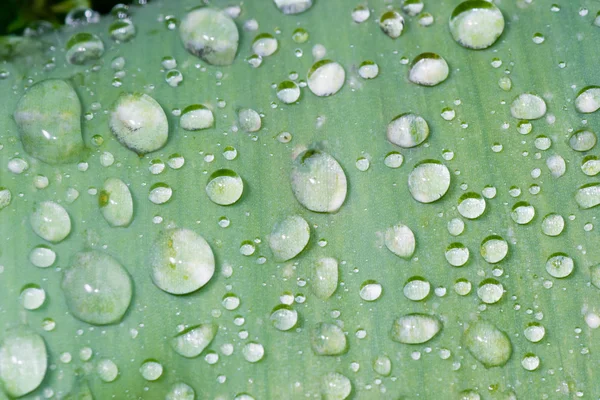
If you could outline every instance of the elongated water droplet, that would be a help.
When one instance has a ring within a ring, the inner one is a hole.
[[[110,255],[94,250],[76,253],[64,273],[61,285],[70,313],[80,320],[96,325],[104,325],[119,322],[123,317],[131,302],[133,286],[130,276],[123,266]]]
[[[350,395],[352,391],[352,385],[349,379],[345,376],[339,373],[335,372],[329,372],[323,376],[321,384],[321,393],[324,400],[343,400],[347,399]]]
[[[239,35],[238,29],[234,21],[225,13],[221,11],[206,7],[202,7],[194,9],[185,15],[181,23],[180,28],[180,36],[185,48],[191,53],[199,57],[208,63],[214,65],[229,65],[233,63],[238,49]]]
[[[316,355],[327,355],[325,356],[339,355],[345,353],[348,349],[346,337],[344,333],[340,327],[334,324],[326,323],[319,323],[311,330],[311,347]]]
[[[493,45],[503,32],[505,23],[502,13],[493,3],[482,0],[468,0],[460,4],[454,9],[449,22],[451,34],[456,42],[465,47],[473,49],[484,49]]]
[[[336,291],[338,284],[338,264],[337,260],[331,257],[323,257],[314,262],[312,266],[311,288],[317,297],[323,300],[327,299]]]
[[[7,207],[11,203],[12,199],[12,194],[10,190],[4,187],[0,187],[0,210],[1,210]]]
[[[419,344],[426,343],[438,334],[442,328],[442,323],[437,317],[430,315],[417,313],[405,315],[394,320],[391,335],[393,340],[400,343],[409,344]]]
[[[514,118],[525,120],[535,120],[541,118],[546,114],[547,108],[545,101],[537,95],[529,93],[523,93],[516,97],[511,104],[511,113]]]
[[[24,326],[19,326],[6,331],[0,344],[0,383],[2,383],[3,388],[9,396],[20,397],[33,391],[40,385],[44,378],[46,373],[48,363],[46,346],[42,337],[29,328]]]
[[[575,100],[575,106],[578,112],[583,113],[592,113],[600,109],[600,87],[596,86],[588,86],[580,91],[577,96]]]
[[[110,128],[117,139],[125,146],[131,150],[141,155],[158,150],[166,144],[168,137],[169,130],[167,118],[165,112],[156,100],[146,94],[132,93],[122,93],[115,103],[110,118]]]
[[[424,160],[415,165],[408,178],[408,185],[410,193],[414,199],[422,203],[430,203],[438,200],[445,195],[449,188],[450,184],[450,173],[447,167],[437,160]]]
[[[113,227],[124,227],[129,225],[133,217],[133,200],[128,186],[121,180],[117,178],[110,178],[105,181],[99,196],[99,206],[106,221]]]
[[[600,204],[600,183],[590,183],[582,186],[577,190],[575,196],[575,200],[581,209],[588,209],[596,206]]]
[[[39,245],[32,249],[29,255],[29,259],[31,263],[35,266],[39,268],[47,268],[53,265],[56,260],[56,254],[49,246],[43,245]]]
[[[309,88],[312,93],[320,97],[333,95],[341,89],[345,81],[345,70],[340,64],[334,61],[326,59],[318,61],[308,70],[307,83]]]
[[[367,280],[361,284],[359,294],[362,299],[366,301],[373,301],[377,300],[381,296],[383,289],[381,284],[373,280]]]
[[[205,190],[210,200],[219,205],[226,206],[236,203],[241,197],[243,193],[244,185],[242,178],[233,170],[225,169],[221,169],[212,173],[206,186]]]
[[[150,191],[148,197],[151,202],[158,205],[166,203],[171,199],[173,192],[172,188],[165,183],[159,182],[150,187]]]
[[[299,154],[294,161],[290,175],[291,184],[293,192],[298,202],[308,209],[315,212],[335,212],[341,207],[345,200],[347,191],[347,182],[345,173],[337,160],[327,153],[317,150],[311,149]]]
[[[387,137],[390,142],[401,147],[408,148],[414,147],[425,141],[429,135],[429,127],[426,121],[418,115],[408,113],[397,116],[388,124],[387,131]]]
[[[184,357],[191,358],[199,356],[210,344],[216,335],[218,328],[215,324],[199,324],[188,328],[179,333],[173,338],[172,338],[170,343],[175,352]]]
[[[284,14],[296,14],[301,13],[309,9],[312,5],[312,0],[274,0],[275,4],[280,11]]]
[[[51,201],[45,201],[40,203],[35,207],[33,212],[30,217],[30,223],[33,230],[38,236],[50,242],[57,243],[62,241],[68,236],[71,231],[71,220],[69,215],[65,209],[60,205]]]
[[[446,80],[449,74],[449,66],[444,58],[434,53],[423,53],[414,58],[409,73],[409,80],[414,83],[424,86],[434,86]]]
[[[564,253],[553,253],[548,259],[546,263],[546,271],[552,276],[556,278],[564,278],[569,276],[573,271],[575,266],[573,259]]]
[[[65,48],[66,52],[65,55],[68,62],[72,64],[81,65],[99,59],[104,53],[104,45],[101,39],[97,35],[85,32],[73,34],[67,42]]]
[[[180,125],[184,130],[193,131],[205,129],[213,127],[214,123],[214,116],[212,110],[201,104],[196,104],[188,106],[184,109],[180,117]]]
[[[382,15],[379,20],[379,24],[382,31],[388,36],[393,39],[398,38],[402,34],[404,29],[405,21],[401,14],[397,11],[393,10],[389,10]]]
[[[463,336],[463,343],[472,356],[487,368],[502,366],[508,361],[512,353],[512,345],[507,335],[493,324],[484,320],[479,320],[471,325],[465,332]]]
[[[480,252],[485,261],[491,264],[497,263],[503,260],[507,256],[508,252],[508,243],[501,237],[497,235],[492,235],[485,238],[482,242],[480,248]]]
[[[416,245],[416,242],[414,234],[410,228],[400,223],[387,229],[385,233],[385,245],[391,252],[402,258],[410,258],[414,253]]]
[[[268,238],[268,242],[272,252],[277,259],[282,261],[286,261],[295,257],[305,248],[308,243],[310,236],[310,228],[305,219],[298,215],[292,215],[276,223],[273,228]]]
[[[156,286],[168,293],[175,294],[185,294],[193,292],[205,285],[213,276],[215,268],[215,262],[213,253],[209,245],[203,237],[188,229],[170,229],[161,233],[150,250],[149,261],[152,279]]]
[[[84,149],[84,145],[81,132],[81,103],[74,89],[67,82],[57,79],[48,79],[35,84],[20,98],[14,113],[14,118],[19,130],[21,141],[26,152],[33,157],[50,164],[69,163],[78,161]]]

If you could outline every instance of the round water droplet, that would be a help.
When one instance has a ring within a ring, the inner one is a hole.
[[[429,135],[429,127],[426,121],[418,115],[408,113],[397,116],[388,124],[387,131],[387,137],[390,142],[401,147],[410,148],[417,146],[426,140]]]
[[[583,129],[576,132],[570,137],[569,142],[570,145],[573,150],[583,152],[591,150],[595,145],[597,141],[597,137],[595,133],[588,129]]]
[[[477,294],[481,301],[487,304],[493,304],[498,302],[502,298],[504,291],[504,287],[500,282],[493,278],[489,278],[482,281],[479,286],[477,290]]]
[[[373,370],[378,374],[384,376],[388,376],[391,372],[391,366],[392,368],[391,360],[388,356],[384,355],[380,355],[374,360],[373,365]]]
[[[117,139],[125,146],[131,150],[141,155],[158,150],[166,144],[169,130],[167,118],[165,112],[156,100],[146,94],[132,93],[123,93],[118,98],[113,107],[110,118],[110,128]]]
[[[541,118],[546,114],[547,108],[545,101],[537,95],[529,93],[523,93],[516,97],[511,104],[511,113],[514,118],[525,120],[535,120]]]
[[[277,259],[281,261],[286,261],[291,259],[298,255],[306,246],[310,238],[310,228],[307,222],[300,215],[292,215],[276,223],[273,228],[268,238],[268,242],[272,252]]]
[[[445,255],[446,259],[451,266],[457,267],[461,267],[465,265],[469,260],[470,252],[468,248],[461,243],[452,243],[446,248]]]
[[[413,314],[408,314],[394,320],[391,333],[392,339],[397,342],[407,344],[419,344],[426,343],[438,334],[442,328],[442,322],[435,316],[417,313]]]
[[[256,132],[260,130],[262,123],[260,115],[254,109],[243,108],[238,111],[238,119],[241,129],[246,132]]]
[[[564,278],[569,276],[573,272],[574,268],[574,260],[564,253],[553,253],[548,259],[546,263],[546,271],[552,276],[556,278]]]
[[[39,268],[47,268],[53,265],[56,260],[56,253],[49,247],[45,245],[39,245],[32,249],[29,255],[29,259],[31,263],[35,266]]]
[[[300,97],[301,92],[299,86],[295,82],[287,80],[289,81],[284,81],[280,83],[277,87],[277,95],[278,99],[287,104],[291,104],[296,102]]]
[[[552,213],[545,216],[542,222],[541,228],[543,233],[548,236],[557,236],[561,234],[564,228],[565,224],[564,218],[560,214]]]
[[[70,266],[64,272],[61,285],[70,313],[80,320],[96,325],[104,325],[119,322],[123,317],[129,306],[132,296],[132,281],[127,271],[117,260],[105,253],[93,250],[75,254],[71,261]]]
[[[80,65],[97,60],[104,54],[104,45],[101,39],[97,35],[85,32],[79,32],[70,37],[65,46],[66,53],[65,53],[67,61],[72,64]]]
[[[312,0],[274,0],[275,4],[280,11],[284,14],[296,14],[301,13],[309,9],[312,5]]]
[[[486,208],[486,204],[485,200],[482,196],[477,193],[473,192],[469,192],[464,194],[460,197],[458,201],[458,205],[457,209],[462,216],[469,219],[475,219],[480,217],[484,212]]]
[[[50,242],[57,243],[65,239],[69,234],[71,230],[71,220],[66,210],[60,205],[51,201],[40,202],[35,208],[30,217],[30,223],[33,230],[38,236]]]
[[[323,376],[321,384],[321,393],[324,400],[343,400],[347,399],[350,395],[352,391],[352,385],[349,379],[345,376],[339,373],[335,372],[329,372]]]
[[[292,170],[290,174],[291,185],[294,194],[299,203],[308,209],[315,212],[336,212],[342,205],[346,197],[347,189],[347,182],[345,173],[337,160],[327,153],[317,150],[312,149],[305,151],[297,156],[293,163]]]
[[[566,170],[566,162],[562,156],[555,154],[548,157],[546,161],[546,164],[552,175],[557,178],[565,174]]]
[[[171,199],[173,192],[171,187],[165,183],[160,182],[155,184],[151,186],[148,198],[153,203],[158,205],[163,204],[167,202]]]
[[[508,243],[501,237],[497,235],[492,235],[485,238],[482,242],[480,248],[480,252],[485,261],[491,264],[499,263],[501,261],[507,256],[508,252]]]
[[[73,87],[65,81],[57,79],[49,79],[37,83],[28,89],[18,102],[13,117],[19,129],[21,141],[26,152],[30,155],[44,162],[52,164],[69,163],[78,161],[84,149],[84,145],[81,130],[81,103]]]
[[[401,14],[397,11],[393,10],[390,10],[384,13],[383,13],[379,20],[379,24],[382,31],[388,36],[393,39],[398,38],[402,33],[404,29],[405,21]]]
[[[526,353],[521,361],[521,364],[525,370],[530,371],[532,371],[537,370],[540,364],[540,360],[539,357],[532,353]]]
[[[454,285],[454,289],[457,294],[461,296],[465,296],[469,294],[471,292],[472,286],[471,282],[464,278],[460,278],[455,281]]]
[[[424,299],[429,295],[431,287],[430,283],[424,278],[419,276],[414,276],[409,278],[405,284],[403,290],[404,295],[410,300],[415,301],[420,301]]]
[[[23,326],[19,326],[7,330],[3,335],[2,341],[0,343],[0,382],[7,395],[13,397],[21,397],[33,391],[40,385],[44,378],[46,373],[48,362],[46,346],[43,338],[28,327]]]
[[[113,361],[109,359],[103,359],[98,362],[96,369],[97,373],[101,380],[108,383],[112,382],[117,379],[119,372],[117,365]]]
[[[319,323],[311,330],[311,346],[315,355],[324,355],[328,356],[335,355],[339,355],[344,353],[348,350],[346,336],[340,327],[334,324],[326,323]]]
[[[463,343],[472,356],[487,368],[502,366],[508,361],[512,353],[512,345],[507,335],[491,323],[483,320],[479,320],[471,325],[465,332],[463,336]]]
[[[409,80],[414,83],[424,86],[434,86],[446,80],[449,74],[449,67],[445,59],[434,53],[423,53],[414,58],[409,73]]]
[[[416,245],[416,242],[414,234],[410,228],[400,223],[387,229],[385,233],[385,245],[391,252],[402,258],[410,258],[414,253]]]
[[[213,253],[209,245],[203,237],[188,229],[170,229],[161,233],[150,250],[149,261],[152,279],[156,286],[168,293],[175,294],[185,294],[193,292],[205,285],[213,276],[215,268],[215,262]]]
[[[404,157],[398,152],[393,151],[387,154],[384,159],[384,163],[387,167],[395,169],[401,167],[404,161]]]
[[[373,301],[377,300],[381,296],[383,289],[381,285],[377,282],[373,280],[367,280],[361,284],[359,294],[362,299],[366,301]]]
[[[537,343],[541,341],[544,337],[546,332],[544,326],[537,322],[533,322],[528,324],[524,331],[524,335],[526,339],[533,343]]]
[[[247,362],[255,363],[261,360],[264,356],[265,351],[263,345],[255,342],[250,342],[245,345],[242,350],[242,353]]]
[[[461,235],[464,231],[465,225],[463,221],[459,218],[454,218],[448,222],[447,228],[449,233],[453,236],[457,236]]]
[[[575,100],[575,106],[578,112],[583,113],[592,113],[600,109],[600,87],[596,86],[588,86],[581,90],[578,94]]]
[[[345,69],[338,63],[331,60],[323,59],[315,63],[308,72],[307,83],[310,90],[315,95],[320,97],[333,95],[341,89],[345,81]]]
[[[165,81],[172,87],[176,87],[180,85],[183,81],[183,74],[178,70],[174,69],[169,71],[165,74]]]
[[[165,397],[165,400],[194,400],[196,398],[194,389],[185,383],[180,382],[171,386],[168,392]]]
[[[277,51],[278,47],[278,42],[276,38],[272,35],[268,33],[261,33],[255,37],[252,43],[252,49],[254,53],[261,57],[265,57],[269,56],[273,54]]]
[[[243,193],[244,185],[242,178],[234,171],[227,169],[221,169],[212,173],[210,177],[205,190],[210,200],[216,204],[224,206],[230,205],[236,203],[241,197]]]
[[[456,42],[465,47],[473,49],[484,49],[493,45],[503,32],[505,23],[502,13],[493,3],[482,0],[469,0],[461,3],[454,9],[449,22],[451,34]]]
[[[162,375],[163,371],[163,367],[161,363],[153,359],[145,360],[140,367],[140,373],[145,380],[150,381],[155,381],[159,379]]]
[[[360,65],[358,71],[359,76],[364,79],[373,79],[377,77],[379,73],[379,67],[375,62],[368,60],[367,61],[363,61]]]
[[[414,199],[422,203],[430,203],[439,200],[448,191],[450,184],[450,173],[447,167],[437,160],[424,160],[415,165],[408,178],[408,185],[410,193]]]
[[[525,201],[521,201],[516,203],[512,208],[511,217],[516,224],[526,224],[530,223],[533,219],[535,215],[535,209],[532,205]]]
[[[128,186],[121,180],[117,178],[110,178],[105,181],[99,196],[99,206],[104,217],[109,224],[114,227],[124,227],[129,225],[133,217],[133,200]]]
[[[271,314],[270,319],[272,323],[275,328],[281,331],[287,331],[295,327],[298,321],[298,314],[296,310],[292,309],[289,305],[281,304],[273,309]]]
[[[212,110],[201,104],[196,104],[185,107],[180,117],[180,125],[184,130],[193,131],[205,129],[213,127],[214,123],[214,116]]]
[[[316,296],[321,299],[325,300],[332,296],[338,285],[338,264],[337,260],[331,257],[324,257],[315,261],[312,266],[311,287]]]
[[[38,285],[34,284],[28,284],[22,288],[20,295],[20,299],[21,303],[25,309],[30,310],[36,310],[40,308],[44,303],[46,299],[46,294],[45,290]]]
[[[180,28],[180,36],[185,48],[191,53],[212,65],[229,65],[233,63],[238,49],[239,35],[238,29],[234,21],[225,13],[221,11],[207,7],[201,7],[192,10],[186,14],[181,23]]]
[[[175,352],[184,357],[191,358],[199,356],[210,344],[216,335],[218,328],[215,324],[201,324],[189,327],[179,333],[171,339],[170,343]]]
[[[131,40],[136,34],[136,28],[132,21],[128,19],[120,19],[113,22],[109,27],[109,35],[113,40],[121,42],[125,42]]]

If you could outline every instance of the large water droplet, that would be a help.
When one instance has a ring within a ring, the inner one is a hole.
[[[514,118],[525,120],[535,120],[541,118],[546,114],[547,108],[545,101],[540,96],[529,93],[523,93],[516,97],[511,104],[511,113]]]
[[[212,278],[215,268],[215,262],[213,253],[209,245],[203,237],[188,229],[170,229],[161,233],[150,250],[149,262],[151,269],[152,280],[160,289],[172,294],[186,294],[197,290],[203,286]]]
[[[32,249],[29,255],[29,259],[31,263],[35,266],[39,268],[47,268],[53,265],[57,257],[55,252],[49,247],[45,245],[39,245]]]
[[[51,201],[45,201],[40,203],[35,207],[33,212],[30,217],[30,223],[33,230],[40,237],[50,242],[57,243],[65,239],[71,231],[71,220],[69,215],[65,209],[60,205]]]
[[[458,201],[458,205],[457,209],[462,216],[469,219],[475,219],[481,216],[484,212],[486,208],[486,203],[484,198],[480,194],[473,192],[469,192],[464,194],[460,197]]]
[[[84,149],[84,145],[81,132],[81,103],[74,89],[66,81],[55,79],[48,79],[35,84],[20,98],[14,113],[14,119],[17,124],[24,149],[30,155],[40,160],[51,164],[77,162]]]
[[[24,326],[19,326],[6,331],[0,344],[0,381],[4,389],[9,396],[20,397],[33,391],[40,385],[45,376],[48,362],[46,346],[42,337],[29,328]]]
[[[338,284],[338,263],[336,259],[331,257],[324,257],[315,261],[312,266],[311,288],[317,297],[323,300],[327,299],[336,291]]]
[[[221,169],[212,173],[206,186],[205,190],[210,200],[219,205],[226,206],[236,203],[241,197],[243,193],[244,185],[242,178],[233,170],[225,169]]]
[[[508,252],[508,243],[501,237],[497,235],[492,235],[485,238],[482,242],[480,248],[480,252],[483,258],[489,263],[493,264],[497,263],[501,261],[507,256]]]
[[[284,304],[282,304],[274,308],[271,314],[270,319],[272,323],[275,328],[281,331],[287,331],[295,327],[298,321],[298,315],[297,311],[293,309],[289,306]]]
[[[247,362],[255,363],[261,360],[264,356],[265,351],[263,345],[259,343],[253,342],[248,342],[242,349],[242,353]]]
[[[445,257],[449,264],[455,267],[461,267],[465,265],[468,261],[470,256],[470,252],[468,248],[461,243],[456,242],[450,244],[445,251]]]
[[[415,301],[420,301],[424,299],[429,295],[431,286],[429,282],[425,278],[418,276],[414,276],[409,278],[405,284],[403,290],[404,295],[410,300]]]
[[[575,200],[581,209],[588,209],[596,206],[600,204],[600,183],[589,183],[591,184],[586,184],[577,189],[575,196]]]
[[[218,328],[215,324],[199,324],[188,328],[177,334],[170,342],[173,349],[183,357],[192,358],[199,356],[210,344],[216,335]]]
[[[414,83],[424,86],[434,86],[446,80],[449,74],[449,67],[445,59],[437,54],[433,53],[423,53],[414,58],[409,73],[409,80]]]
[[[123,145],[141,155],[158,150],[166,144],[168,137],[169,130],[167,118],[165,112],[157,101],[146,94],[132,93],[122,93],[115,103],[110,118],[110,127],[114,135]]]
[[[419,344],[426,343],[438,334],[442,328],[442,323],[437,317],[425,314],[416,313],[405,315],[394,320],[391,333],[393,341],[406,344]]]
[[[229,65],[233,63],[238,49],[239,35],[238,29],[235,23],[226,13],[207,7],[202,7],[190,11],[183,19],[180,26],[180,37],[186,49],[191,53],[199,57],[210,64],[215,65]]]
[[[38,285],[34,284],[28,284],[23,287],[20,294],[20,299],[21,303],[25,309],[30,310],[35,310],[41,307],[44,303],[46,299],[46,294],[45,290]]]
[[[277,51],[278,47],[278,41],[274,36],[269,33],[261,33],[255,37],[252,43],[252,49],[255,54],[261,57],[267,57],[273,54]]]
[[[548,236],[557,236],[561,234],[564,228],[565,224],[564,218],[560,214],[552,213],[545,216],[542,222],[541,228],[543,233]]]
[[[575,106],[578,112],[583,113],[592,113],[600,109],[600,87],[596,86],[588,86],[580,91],[575,100]]]
[[[573,150],[583,152],[591,150],[595,145],[597,141],[597,137],[595,133],[588,129],[583,129],[576,132],[570,137],[569,142],[570,145]]]
[[[415,165],[408,178],[408,185],[410,193],[414,199],[422,203],[430,203],[439,200],[448,191],[450,184],[450,173],[447,167],[437,160],[425,160]]]
[[[341,89],[345,81],[345,69],[338,63],[331,60],[324,59],[317,62],[312,66],[308,72],[307,83],[311,92],[320,97],[333,95]]]
[[[334,355],[339,355],[344,353],[348,350],[346,336],[340,327],[334,324],[326,323],[318,323],[311,332],[311,347],[316,355],[325,355],[329,356]]]
[[[502,366],[509,360],[512,352],[512,345],[507,335],[493,324],[484,320],[479,320],[471,325],[465,332],[463,336],[463,341],[467,349],[472,355],[476,359],[480,362],[487,368]]]
[[[312,149],[305,151],[297,156],[293,163],[292,170],[290,176],[292,189],[296,198],[303,206],[312,211],[319,212],[336,212],[342,205],[346,197],[347,189],[347,182],[345,173],[337,160],[327,153],[317,150]]]
[[[574,260],[564,253],[556,253],[551,255],[548,259],[546,263],[546,271],[552,276],[556,278],[564,278],[568,276],[573,272],[574,268]]]
[[[262,125],[262,121],[259,113],[253,109],[247,108],[243,108],[238,111],[238,119],[240,127],[243,131],[251,133],[259,131]]]
[[[90,324],[101,325],[116,323],[122,319],[129,306],[132,296],[132,281],[128,273],[122,265],[110,255],[94,250],[76,253],[69,266],[64,272],[61,284],[69,310],[75,317]]]
[[[408,113],[397,116],[388,124],[387,131],[387,137],[390,142],[401,147],[408,148],[414,147],[420,144],[426,140],[429,134],[429,127],[426,120],[417,115]]]
[[[133,200],[128,186],[121,180],[117,178],[110,178],[105,181],[99,196],[99,206],[106,221],[113,227],[124,227],[129,225],[133,217]]]
[[[321,393],[324,400],[343,400],[347,399],[350,395],[352,390],[352,385],[349,379],[345,376],[339,373],[335,372],[331,372],[324,375],[322,379],[321,386],[322,388]]]
[[[201,104],[196,104],[188,106],[184,109],[180,117],[180,125],[184,130],[193,131],[211,128],[214,124],[214,116],[212,110]]]
[[[301,252],[307,246],[310,236],[310,228],[305,219],[298,215],[292,215],[276,223],[273,228],[268,238],[269,246],[275,257],[283,262],[293,258]]]
[[[391,252],[402,258],[410,258],[414,253],[416,245],[416,242],[414,234],[410,228],[400,223],[387,229],[385,233],[385,245]]]
[[[532,205],[525,201],[521,201],[516,203],[513,207],[511,213],[511,217],[515,223],[523,225],[530,223],[533,219],[535,215],[535,209]]]
[[[487,304],[493,304],[499,301],[502,297],[504,292],[504,288],[502,284],[497,280],[492,278],[488,278],[481,282],[477,291],[477,294],[481,301]]]
[[[456,42],[465,47],[473,49],[484,49],[493,45],[503,32],[505,23],[502,13],[493,3],[482,0],[469,0],[460,4],[454,9],[449,22],[451,34]]]

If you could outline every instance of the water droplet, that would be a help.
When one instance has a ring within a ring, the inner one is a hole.
[[[180,382],[172,385],[166,395],[165,400],[195,400],[196,397],[194,389],[185,383]]]
[[[512,208],[511,217],[516,224],[527,224],[531,222],[535,215],[535,209],[532,205],[525,201],[521,201],[516,203]]]
[[[70,37],[65,46],[66,54],[66,58],[69,63],[77,65],[81,65],[93,61],[100,59],[104,52],[104,45],[101,39],[97,35],[85,32],[79,32]]]
[[[414,83],[424,86],[434,86],[446,80],[449,74],[449,67],[445,59],[434,53],[423,53],[414,58],[409,73],[409,80]]]
[[[453,236],[458,236],[462,234],[464,230],[465,225],[463,221],[459,218],[454,218],[448,222],[447,228],[449,233]]]
[[[273,54],[277,51],[278,47],[278,42],[276,38],[272,35],[268,33],[261,33],[255,37],[252,43],[252,49],[254,53],[261,57],[265,57],[269,56]]]
[[[445,257],[449,264],[455,267],[461,267],[465,265],[469,260],[470,252],[468,248],[461,243],[452,243],[445,249]]]
[[[471,325],[465,332],[463,336],[463,343],[472,356],[487,368],[502,366],[508,361],[512,353],[512,345],[507,335],[493,324],[484,320],[479,320]]]
[[[535,120],[541,118],[546,114],[547,108],[545,101],[540,97],[534,94],[528,93],[523,93],[516,97],[511,104],[511,113],[513,117],[522,120]]]
[[[429,135],[429,127],[426,121],[418,115],[408,113],[406,114],[402,114],[396,117],[388,124],[387,131],[387,137],[390,142],[401,147],[410,148],[417,146],[426,140]]]
[[[70,84],[62,80],[54,79],[48,79],[35,84],[20,98],[14,113],[14,118],[19,129],[21,141],[26,152],[33,157],[50,164],[69,163],[77,161],[84,150],[84,145],[81,132],[81,103],[75,91]]]
[[[548,259],[546,263],[546,271],[552,276],[556,278],[564,278],[569,276],[573,272],[574,268],[574,260],[564,253],[553,253]]]
[[[395,169],[401,167],[404,161],[404,157],[398,152],[393,151],[387,154],[384,159],[384,163],[387,167]]]
[[[350,395],[352,391],[352,385],[349,379],[345,376],[339,373],[335,372],[329,372],[323,376],[321,383],[321,393],[324,400],[343,400],[347,399]]]
[[[414,234],[410,228],[400,223],[386,229],[385,236],[385,245],[391,252],[402,258],[410,258],[414,253],[416,245],[416,242]]]
[[[381,285],[377,282],[373,280],[367,280],[361,284],[359,294],[362,299],[366,301],[373,301],[377,300],[381,296],[383,289]]]
[[[202,7],[194,9],[185,15],[181,23],[180,30],[180,36],[185,48],[194,55],[213,65],[229,65],[233,63],[237,52],[239,39],[239,33],[235,22],[225,13],[221,11],[206,7]]]
[[[345,81],[345,70],[340,64],[331,60],[323,59],[314,63],[308,72],[307,83],[311,92],[317,96],[321,97],[333,95],[341,89]]]
[[[277,259],[281,261],[286,261],[291,259],[298,255],[306,246],[310,238],[310,229],[308,224],[305,219],[298,215],[292,215],[275,224],[268,238],[268,242],[272,252]]]
[[[331,257],[324,257],[315,261],[312,266],[311,287],[316,296],[321,299],[325,300],[332,296],[338,285],[338,264],[337,260]]]
[[[364,79],[373,79],[377,77],[379,73],[379,66],[374,62],[370,60],[366,60],[368,61],[363,61],[360,65],[358,71],[359,76]]]
[[[169,71],[165,74],[165,81],[172,87],[176,87],[180,85],[183,81],[183,74],[178,70],[174,69]]]
[[[431,287],[430,283],[424,278],[419,276],[414,276],[409,278],[405,284],[403,290],[404,295],[410,300],[415,301],[420,301],[424,299],[429,295]]]
[[[500,282],[493,278],[489,278],[482,281],[479,286],[477,290],[477,294],[481,301],[487,304],[493,304],[497,302],[502,298],[504,290],[503,286]]]
[[[155,381],[161,377],[163,372],[163,368],[162,364],[157,361],[158,360],[150,359],[145,361],[140,367],[140,373],[145,380],[150,381]]]
[[[334,324],[326,323],[319,323],[311,330],[311,347],[316,355],[324,355],[328,356],[335,355],[339,355],[345,353],[348,349],[346,337],[344,333],[340,327]]]
[[[99,206],[106,221],[113,227],[124,227],[129,225],[133,217],[133,200],[128,186],[121,180],[117,178],[110,178],[105,181],[99,196]]]
[[[219,205],[226,206],[236,203],[241,197],[243,193],[244,185],[242,178],[233,170],[225,169],[221,169],[212,173],[210,177],[205,190],[210,200]]]
[[[131,20],[127,19],[120,19],[113,22],[109,27],[109,34],[113,40],[121,42],[126,42],[132,39],[136,34],[136,30],[135,26]]]
[[[380,355],[374,360],[373,365],[373,370],[378,374],[384,376],[388,376],[391,372],[391,366],[392,368],[391,360],[388,356],[384,355]]]
[[[563,157],[559,155],[555,154],[548,157],[546,161],[546,164],[552,175],[557,178],[565,174],[566,170],[566,163]]]
[[[108,383],[112,382],[117,379],[119,372],[117,365],[113,361],[109,359],[103,359],[98,362],[96,369],[97,373],[101,380]]]
[[[588,86],[581,90],[578,94],[575,100],[575,106],[578,112],[583,113],[592,113],[600,109],[600,87],[596,86]]]
[[[173,191],[171,187],[165,183],[160,182],[151,186],[148,198],[153,203],[158,205],[163,204],[169,201],[172,197]]]
[[[521,364],[524,369],[528,371],[532,371],[537,370],[540,364],[540,360],[539,357],[532,353],[526,353],[521,361]]]
[[[541,341],[544,337],[546,332],[544,326],[537,322],[533,322],[528,324],[524,331],[524,335],[526,339],[533,343],[537,343]]]
[[[263,359],[265,351],[263,345],[255,342],[249,342],[242,348],[242,353],[247,362],[255,363]]]
[[[0,187],[0,210],[1,210],[7,207],[11,203],[12,199],[12,194],[10,190],[4,187]]]
[[[480,251],[481,255],[487,263],[493,264],[497,263],[501,261],[507,256],[508,252],[508,243],[501,237],[497,235],[492,235],[485,238],[482,242],[480,247]]]
[[[0,382],[7,395],[13,397],[21,397],[33,391],[40,385],[44,378],[46,373],[48,363],[46,346],[43,338],[32,330],[24,326],[19,326],[7,330],[0,345]]]
[[[96,325],[103,325],[115,323],[122,319],[129,306],[132,296],[132,281],[128,273],[120,263],[108,254],[93,250],[75,254],[71,261],[70,266],[64,272],[61,285],[70,313],[80,320]]]
[[[180,332],[174,337],[170,341],[171,346],[175,352],[184,357],[189,358],[193,358],[199,356],[210,344],[216,335],[218,328],[215,324],[201,324],[189,327]]]
[[[35,266],[39,268],[47,268],[53,265],[56,260],[56,253],[49,247],[45,245],[39,245],[32,249],[29,255],[29,259],[31,263]]]
[[[156,100],[146,94],[132,93],[122,93],[115,103],[110,118],[110,128],[117,139],[125,146],[131,150],[141,155],[158,150],[166,144],[168,137],[168,122],[165,112]]]
[[[564,218],[560,214],[552,213],[545,216],[542,222],[541,228],[543,233],[548,236],[557,236],[561,234],[564,228],[565,224]]]
[[[494,4],[487,1],[479,0],[469,0],[461,3],[454,9],[449,22],[451,34],[456,42],[465,47],[473,49],[484,49],[493,45],[503,32],[505,23],[502,13]]]
[[[575,200],[581,209],[588,209],[597,206],[600,202],[600,183],[589,183],[591,184],[586,184],[577,189],[575,196]]]
[[[509,91],[511,90],[512,86],[512,82],[511,78],[507,76],[502,76],[504,77],[499,78],[498,82],[498,86],[503,90],[508,92]]]
[[[296,102],[300,97],[301,92],[299,86],[295,82],[287,80],[289,81],[284,81],[280,83],[277,87],[277,95],[278,99],[287,104],[291,104]]]
[[[238,119],[241,129],[246,132],[256,132],[260,130],[262,124],[260,115],[254,109],[243,108],[238,111]]]
[[[459,213],[464,217],[470,219],[475,219],[480,217],[484,212],[486,208],[486,204],[485,200],[482,196],[477,193],[473,192],[469,192],[462,195],[459,199],[457,208]]]
[[[442,322],[435,316],[417,313],[405,315],[394,320],[391,333],[392,339],[397,342],[407,344],[419,344],[426,343],[438,334],[442,328]]]
[[[271,314],[270,319],[272,323],[275,328],[281,331],[287,331],[295,327],[298,321],[298,314],[296,310],[292,309],[289,305],[281,304],[273,309]]]
[[[351,14],[352,18],[355,23],[360,23],[364,22],[369,19],[370,15],[370,11],[368,7],[364,5],[357,5],[353,10]]]
[[[40,203],[35,207],[33,212],[30,217],[30,223],[33,230],[38,236],[50,242],[57,243],[65,239],[71,231],[71,220],[66,210],[60,205],[51,201],[45,201]]]
[[[583,129],[576,132],[570,137],[569,142],[570,146],[573,150],[581,152],[585,152],[591,150],[595,145],[597,141],[597,137],[595,133],[588,129]]]
[[[402,33],[404,29],[405,21],[401,14],[397,11],[393,10],[389,10],[383,14],[380,18],[379,23],[381,30],[388,36],[393,39],[398,38]]]
[[[455,120],[454,119],[457,113],[452,109],[447,107],[442,109],[441,116],[444,120],[449,121]]]
[[[312,5],[312,0],[274,0],[275,4],[280,11],[284,14],[298,14],[303,12],[309,9]]]
[[[241,244],[240,249],[240,253],[245,256],[249,256],[253,255],[256,250],[256,247],[252,241],[243,241]]]
[[[36,310],[40,308],[44,303],[46,299],[46,294],[45,290],[38,285],[34,284],[28,284],[23,287],[20,294],[20,300],[23,307],[27,310]]]
[[[454,285],[454,289],[457,294],[461,296],[465,296],[469,294],[471,292],[472,286],[471,282],[464,278],[460,278],[456,280]]]
[[[298,44],[304,43],[308,41],[309,35],[307,31],[303,28],[299,27],[300,28],[297,28],[293,31],[292,38],[295,43],[300,43]]]
[[[430,203],[439,200],[448,191],[450,184],[450,173],[447,167],[437,160],[424,160],[415,165],[408,178],[408,185],[410,193],[414,199],[422,203]]]
[[[543,34],[539,33],[535,33],[532,38],[533,42],[536,44],[542,44],[545,40],[545,38]]]

